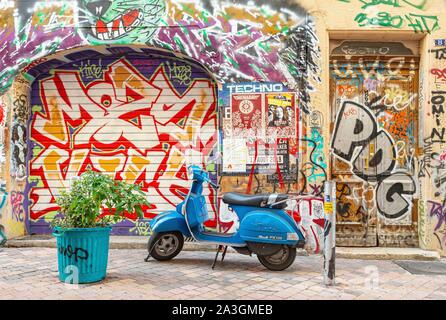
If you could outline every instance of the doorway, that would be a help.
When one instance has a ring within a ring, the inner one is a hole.
[[[419,58],[414,50],[407,48],[404,43],[380,42],[344,41],[336,46],[332,46],[330,57],[330,104],[331,166],[332,180],[337,181],[337,246],[363,246],[418,247],[417,209],[415,171],[415,161],[418,150],[418,94]]]

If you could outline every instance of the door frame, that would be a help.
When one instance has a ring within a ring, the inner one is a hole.
[[[428,90],[427,80],[425,75],[428,65],[428,42],[429,38],[427,33],[416,33],[408,31],[359,30],[361,31],[351,30],[326,30],[323,39],[327,42],[321,55],[325,67],[322,75],[325,101],[330,101],[330,87],[331,83],[330,74],[330,59],[331,55],[330,44],[332,40],[352,41],[387,42],[398,42],[413,41],[417,42],[419,50],[419,60],[418,95],[418,126],[417,139],[418,141],[416,153],[417,158],[423,154],[425,130],[423,125],[425,117],[423,107],[426,103],[426,99],[429,95]],[[332,166],[332,152],[331,148],[332,130],[330,121],[325,121],[324,126],[324,135],[326,140],[325,149],[327,156],[327,180],[333,179]],[[420,206],[423,200],[423,195],[427,193],[428,184],[422,179],[416,179],[416,192],[414,196],[414,205]],[[331,102],[325,104],[323,112],[328,119],[331,115]],[[420,238],[420,219],[426,217],[420,217],[421,214],[426,215],[426,213],[418,211],[418,238]],[[417,175],[419,171],[418,161],[415,161],[415,174]],[[418,247],[422,246],[422,238],[418,243]]]

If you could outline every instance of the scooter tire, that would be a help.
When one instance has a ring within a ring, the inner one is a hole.
[[[285,259],[282,259],[278,262],[276,262],[271,258],[277,255],[279,253],[275,253],[274,255],[263,256],[261,255],[257,255],[258,259],[263,266],[272,271],[282,271],[286,269],[292,265],[295,260],[296,256],[296,248],[284,245],[281,249],[286,251],[286,255]]]
[[[159,261],[167,261],[172,259],[178,255],[181,251],[183,247],[184,243],[184,239],[183,235],[179,232],[162,232],[164,233],[159,233],[153,241],[153,247],[149,248],[150,254],[150,256]],[[159,241],[163,241],[166,237],[170,237],[176,240],[173,241],[178,241],[178,242],[174,251],[170,252],[167,254],[163,254],[158,251],[156,247],[158,244],[159,246]]]

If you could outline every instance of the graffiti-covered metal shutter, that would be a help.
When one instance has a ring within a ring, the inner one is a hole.
[[[63,57],[69,62],[54,68],[48,68],[39,75],[32,85],[32,110],[29,122],[29,184],[28,208],[31,233],[48,233],[48,223],[56,216],[58,208],[54,200],[62,189],[69,187],[71,179],[89,169],[109,173],[115,178],[140,185],[156,208],[145,210],[145,218],[149,219],[160,212],[173,209],[183,198],[181,192],[187,192],[189,184],[186,169],[188,164],[192,163],[204,165],[216,179],[216,167],[211,159],[217,147],[217,122],[215,85],[205,69],[189,61],[155,51],[126,49],[126,54],[102,53],[92,50]],[[114,232],[124,234],[145,234],[147,230],[147,220],[135,221],[130,214],[125,221],[115,226]],[[214,195],[212,189],[207,189],[210,204]],[[209,204],[209,212],[215,212],[214,206]]]

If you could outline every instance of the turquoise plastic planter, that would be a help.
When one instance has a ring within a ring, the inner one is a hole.
[[[88,283],[97,282],[105,279],[108,260],[109,242],[111,227],[99,228],[70,228],[64,229],[56,227],[53,234],[57,240],[58,264],[59,278],[62,282],[71,283]]]

